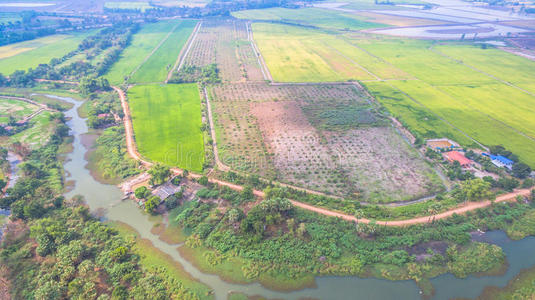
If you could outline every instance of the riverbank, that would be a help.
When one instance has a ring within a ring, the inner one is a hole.
[[[135,244],[134,248],[134,252],[140,256],[142,265],[149,270],[154,271],[162,268],[166,274],[175,280],[182,283],[186,288],[193,291],[203,299],[214,299],[213,293],[211,289],[194,278],[184,270],[183,266],[172,258],[172,257],[155,247],[150,240],[141,238],[138,232],[132,227],[125,223],[118,221],[113,221],[105,223],[116,230],[121,234],[127,236],[133,236]]]

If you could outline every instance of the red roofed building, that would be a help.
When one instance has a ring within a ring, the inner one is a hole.
[[[453,163],[455,161],[459,162],[459,164],[463,167],[469,167],[472,165],[472,161],[464,156],[465,155],[457,151],[450,151],[443,154],[446,159],[451,163]]]

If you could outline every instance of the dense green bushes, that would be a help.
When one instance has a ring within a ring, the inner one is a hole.
[[[96,140],[94,147],[94,151],[90,155],[90,159],[91,163],[96,165],[96,169],[100,175],[104,179],[108,180],[123,179],[134,175],[139,174],[140,170],[138,169],[139,163],[131,159],[127,154],[127,152],[124,135],[124,128],[121,126],[114,126],[104,130]]]

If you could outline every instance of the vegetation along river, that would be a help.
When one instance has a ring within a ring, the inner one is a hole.
[[[74,188],[64,196],[82,195],[93,212],[98,212],[106,220],[119,221],[129,225],[136,230],[142,238],[150,240],[155,247],[168,254],[175,260],[181,264],[187,272],[212,288],[217,299],[225,299],[230,291],[240,292],[250,295],[259,295],[269,298],[295,299],[304,298],[333,299],[347,299],[348,295],[353,299],[413,299],[419,297],[419,289],[413,281],[392,281],[369,278],[347,277],[321,277],[316,280],[317,287],[287,293],[272,291],[263,287],[259,283],[244,285],[228,283],[222,280],[218,276],[203,273],[197,269],[188,261],[182,257],[176,249],[180,245],[171,245],[162,241],[150,231],[153,225],[148,216],[131,201],[121,201],[123,194],[117,186],[100,183],[93,178],[86,166],[88,162],[84,157],[87,151],[86,147],[81,143],[81,136],[88,131],[86,120],[80,117],[77,112],[82,102],[70,98],[50,96],[74,104],[74,106],[64,114],[70,119],[67,123],[74,137],[73,150],[68,156],[68,161],[64,164],[68,180],[74,182]],[[491,285],[502,287],[524,268],[535,266],[535,257],[531,254],[535,246],[535,237],[529,237],[519,241],[510,241],[502,231],[484,233],[476,238],[501,246],[506,254],[509,266],[505,274],[498,276],[487,276],[479,277],[473,276],[463,279],[456,278],[450,274],[443,275],[431,280],[436,292],[434,299],[448,299],[454,297],[468,297],[472,298],[478,296],[486,286]]]

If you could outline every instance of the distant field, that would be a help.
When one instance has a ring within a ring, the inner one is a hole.
[[[0,47],[0,74],[8,75],[17,70],[26,70],[30,68],[34,68],[43,63],[49,63],[52,58],[59,58],[71,51],[75,50],[83,39],[91,34],[95,33],[95,31],[87,31],[61,35],[54,35],[33,40],[22,42]]]
[[[417,0],[399,0],[379,1],[376,2],[389,2],[390,4],[376,4],[375,0],[341,0],[337,2],[348,3],[342,7],[345,8],[359,10],[359,9],[368,10],[391,10],[408,9],[400,6],[390,5],[391,4],[402,5],[407,4],[413,4],[424,5],[429,3],[423,1]]]
[[[167,77],[168,73],[175,63],[181,50],[191,34],[197,22],[192,20],[183,20],[176,28],[166,41],[161,46],[135,73],[130,80],[131,83],[137,83],[160,82],[164,81]]]
[[[105,2],[104,7],[108,9],[112,9],[133,10],[138,10],[142,12],[144,12],[149,9],[153,9],[154,7],[148,2]]]
[[[275,24],[253,23],[254,37],[270,70],[274,80],[286,82],[310,82],[359,80],[390,79],[405,79],[409,77],[406,73],[376,58],[348,42],[346,38],[340,38],[314,30],[292,26]]]
[[[449,42],[438,43],[427,40],[415,40],[363,34],[330,35],[320,31],[287,26],[261,23],[253,26],[255,38],[274,80],[284,82],[307,81],[343,81],[353,79],[361,80],[386,108],[420,138],[449,137],[467,146],[477,146],[475,140],[487,146],[501,144],[519,156],[521,160],[535,167],[535,83],[535,62],[492,48],[485,49],[467,43]]]
[[[232,15],[237,18],[245,19],[271,21],[278,21],[287,22],[330,29],[351,30],[358,30],[372,28],[385,27],[385,25],[366,21],[367,18],[332,10],[317,8],[291,9],[282,8],[271,8],[267,9],[262,9],[248,10],[233,12]]]
[[[195,171],[201,171],[204,160],[204,150],[203,135],[201,131],[201,114],[200,97],[197,84],[183,84],[181,85],[141,85],[135,86],[128,91],[128,95],[130,104],[135,135],[138,148],[141,154],[151,160]]]
[[[119,60],[116,62],[104,76],[113,84],[118,84],[123,82],[125,78],[129,76],[139,66],[144,62],[154,49],[167,35],[179,21],[175,20],[168,20],[155,23],[150,23],[145,25],[134,35],[130,44],[122,53]]]

